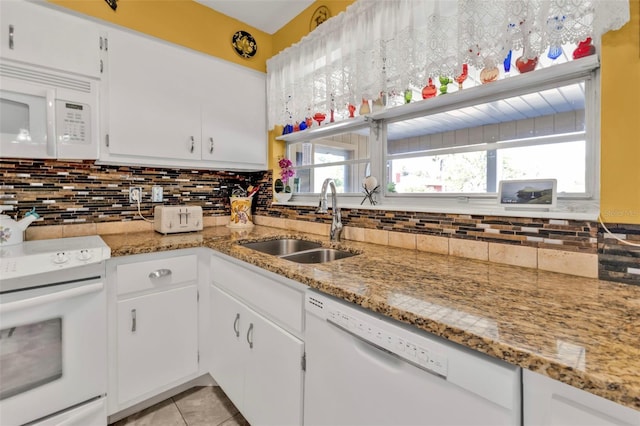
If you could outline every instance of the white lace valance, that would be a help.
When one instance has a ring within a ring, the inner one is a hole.
[[[505,58],[512,51],[513,63],[517,57],[535,58],[569,43],[575,44],[590,37],[597,41],[605,32],[619,28],[629,20],[629,0],[358,0],[344,12],[324,23],[300,41],[267,61],[268,77],[268,128],[301,121],[319,112],[329,115],[335,109],[336,120],[347,117],[347,104],[359,105],[362,99],[377,99],[381,93],[391,96],[401,94],[407,89],[424,87],[429,77],[447,76],[454,77],[461,73],[463,63],[477,71],[497,66],[502,69]]]

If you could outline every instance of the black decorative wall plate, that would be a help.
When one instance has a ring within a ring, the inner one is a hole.
[[[251,34],[245,31],[240,30],[235,33],[232,38],[232,45],[237,54],[247,59],[252,57],[256,54],[258,46],[255,40]]]

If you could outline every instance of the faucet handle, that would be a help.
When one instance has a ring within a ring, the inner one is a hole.
[[[327,213],[327,198],[325,197],[321,197],[319,201],[318,210],[317,208],[316,213],[321,214]]]

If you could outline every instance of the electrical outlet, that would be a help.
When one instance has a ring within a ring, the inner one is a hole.
[[[141,202],[142,200],[142,188],[140,187],[130,187],[129,190],[129,199],[130,203],[134,203]]]
[[[153,186],[152,189],[152,202],[162,202],[163,200],[163,188],[160,186]]]

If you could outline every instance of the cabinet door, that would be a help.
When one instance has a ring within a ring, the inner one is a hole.
[[[117,358],[118,402],[122,403],[152,392],[157,393],[172,383],[198,373],[198,339],[197,334],[198,326],[197,289],[195,285],[189,286],[141,296],[117,302],[117,335],[118,353]]]
[[[194,79],[193,70],[198,67],[194,60],[195,55],[186,50],[142,36],[122,31],[113,30],[109,32],[108,77],[108,115],[109,153],[133,157],[157,158],[168,160],[200,160],[201,114],[200,104],[197,96],[198,84]]]
[[[243,414],[251,424],[280,425],[302,425],[302,400],[303,390],[302,359],[304,351],[303,342],[269,321],[252,311],[249,320],[248,340],[252,343],[248,349],[249,354],[247,363],[244,393],[244,407]]]
[[[249,320],[247,310],[234,299],[214,286],[210,287],[210,303],[211,333],[210,338],[212,342],[212,358],[210,362],[210,373],[214,379],[218,383],[238,409],[243,410],[244,373],[246,360],[246,344],[244,331],[246,332]]]
[[[239,165],[241,168],[266,169],[267,147],[266,106],[266,76],[261,73],[219,60],[211,59],[198,71],[207,75],[201,79],[203,83],[202,116],[202,159],[222,167],[231,168]]]
[[[640,424],[640,412],[617,404],[611,401],[531,371],[523,369],[523,426],[530,426],[627,426]]]
[[[94,23],[51,8],[25,1],[0,1],[0,50],[2,57],[14,60],[95,77],[100,76],[100,44],[98,26]]]

